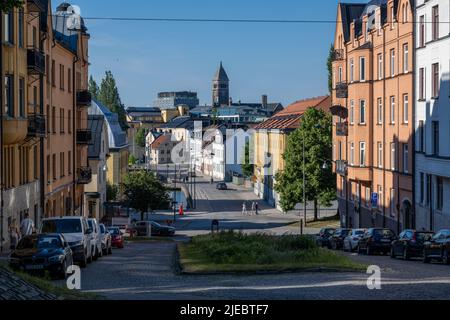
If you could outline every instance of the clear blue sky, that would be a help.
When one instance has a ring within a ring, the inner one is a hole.
[[[144,106],[151,105],[159,91],[186,90],[198,91],[201,104],[211,103],[211,80],[221,60],[231,80],[231,95],[234,101],[259,102],[262,94],[267,94],[272,102],[281,102],[285,105],[299,99],[327,93],[327,82],[326,61],[329,47],[333,40],[335,24],[248,24],[177,22],[133,22],[86,20],[91,35],[90,48],[91,73],[98,82],[106,70],[111,70],[116,78],[123,103],[128,106]],[[295,0],[139,0],[118,1],[94,0],[77,0],[71,3],[80,6],[83,17],[136,17],[169,18],[256,19],[290,19],[335,20],[338,0],[317,0],[313,1]],[[53,10],[63,1],[53,0]]]

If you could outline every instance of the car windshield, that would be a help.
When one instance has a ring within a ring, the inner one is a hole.
[[[162,226],[158,223],[154,222],[150,223],[153,224],[151,225],[158,228]]]
[[[64,234],[77,233],[81,233],[82,231],[81,219],[58,219],[56,220],[48,220],[43,222],[43,224],[41,232],[44,233],[60,233]]]
[[[380,237],[383,238],[390,238],[394,235],[393,234],[391,230],[384,229],[382,230],[378,229],[375,229],[373,232],[374,236]]]
[[[417,240],[422,241],[428,241],[432,239],[433,235],[433,233],[421,232],[419,232],[415,235],[417,235]]]
[[[61,240],[56,237],[41,237],[35,238],[37,237],[30,238],[32,237],[26,237],[21,240],[17,248],[20,250],[29,249],[37,249],[56,248],[61,247]]]
[[[104,225],[100,225],[100,229],[101,233],[106,233],[106,229]]]
[[[364,235],[365,231],[363,230],[355,230],[354,233],[354,235]]]
[[[110,228],[112,229],[108,229],[111,234],[114,235],[120,235],[120,230],[116,228]]]
[[[88,220],[88,222],[89,228],[94,229],[93,222],[93,220]]]

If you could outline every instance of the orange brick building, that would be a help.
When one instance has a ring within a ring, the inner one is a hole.
[[[386,0],[371,2],[367,4],[339,4],[338,7],[333,62],[333,93],[332,97],[334,121],[333,139],[335,170],[337,174],[337,183],[339,206],[343,225],[351,227],[387,227],[398,233],[405,228],[414,227],[413,190],[413,138],[414,134],[413,111],[413,46],[414,13],[409,0]]]

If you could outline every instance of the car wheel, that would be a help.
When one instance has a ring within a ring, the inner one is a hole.
[[[395,252],[393,247],[392,249],[391,247],[390,256],[393,260],[394,259],[396,258]]]
[[[62,265],[62,269],[59,276],[60,279],[63,280],[67,279],[67,262],[65,259]]]
[[[427,264],[431,262],[431,260],[427,255],[426,251],[424,251],[423,256],[423,262]]]
[[[362,254],[362,251],[359,245],[357,247],[357,252],[358,254]]]
[[[108,254],[111,255],[112,253],[112,246],[110,245],[108,249]]]
[[[366,249],[366,254],[367,256],[371,256],[373,253],[369,245],[368,245]]]
[[[449,265],[450,263],[450,259],[449,254],[447,250],[446,249],[443,253],[443,257],[442,260],[444,264]]]
[[[80,267],[82,268],[86,268],[88,261],[86,254],[85,254],[82,261],[80,263]]]
[[[88,263],[92,263],[93,261],[93,252],[94,252],[91,248],[91,253],[87,260]]]
[[[99,253],[99,257],[103,257],[104,253],[103,249],[102,248],[98,251]]]
[[[336,242],[333,241],[331,245],[331,246],[333,250],[337,250],[337,246]]]
[[[93,250],[94,254],[93,257],[93,261],[97,261],[99,257],[98,249],[95,247]]]
[[[403,259],[407,261],[410,260],[410,255],[407,248],[405,248],[403,254]]]

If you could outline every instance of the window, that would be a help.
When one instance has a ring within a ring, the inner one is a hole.
[[[4,14],[4,40],[6,43],[13,44],[14,42],[14,13],[12,9],[10,12]]]
[[[383,144],[380,142],[378,142],[377,145],[378,156],[377,157],[378,167],[381,168],[382,168],[383,164]]]
[[[437,40],[439,37],[439,5],[438,7],[437,5],[432,8],[432,40]]]
[[[72,132],[72,121],[71,123],[72,119],[71,121],[72,115],[71,110],[68,110],[68,118],[67,116],[68,124],[68,133],[71,134]]]
[[[60,132],[63,133],[65,132],[65,111],[62,107],[60,110]]]
[[[52,166],[53,180],[56,180],[56,154],[53,154],[52,159]]]
[[[50,107],[51,106],[47,105],[46,120],[47,124],[46,122],[47,131],[48,135],[51,131],[51,126],[50,115],[51,117],[50,112]]]
[[[360,142],[360,166],[363,167],[365,166],[366,160],[366,146],[365,142]]]
[[[34,146],[33,149],[33,174],[34,180],[35,180],[39,179],[39,173],[38,169],[39,157],[38,150],[37,146]]]
[[[52,110],[52,131],[54,135],[56,132],[56,107],[53,107]]]
[[[56,65],[55,67],[56,63],[55,60],[52,60],[51,75],[51,83],[53,87],[56,87],[56,69],[55,71]]]
[[[65,73],[64,66],[65,65],[60,64],[60,89],[63,90],[64,90]]]
[[[432,121],[432,134],[433,140],[432,138],[433,151],[432,149],[433,155],[439,155],[440,142],[439,129],[439,122],[437,121]]]
[[[366,61],[365,57],[360,57],[360,81],[365,81],[366,79]]]
[[[424,68],[420,68],[419,71],[419,100],[425,100],[425,70]]]
[[[365,100],[361,100],[360,103],[360,124],[365,124],[366,122],[366,102]]]
[[[72,69],[68,68],[68,92],[72,92],[72,77],[71,70]]]
[[[395,15],[394,8],[392,5],[390,8],[391,15],[390,13],[391,19],[390,23],[391,29],[391,30],[394,29],[395,25]]]
[[[19,78],[19,116],[23,118],[25,117],[25,79],[23,78]]]
[[[370,207],[371,199],[371,189],[367,187],[364,189],[366,190],[365,195],[365,204],[368,209]]]
[[[432,65],[432,92],[433,98],[438,98],[439,96],[439,63],[436,63]]]
[[[391,143],[391,170],[395,171],[396,169],[396,145],[395,143]]]
[[[24,48],[24,12],[23,8],[21,8],[19,9],[18,20],[18,44],[20,48]]]
[[[444,182],[442,177],[437,177],[436,180],[436,184],[437,188],[436,193],[437,198],[436,201],[436,206],[437,210],[441,211],[443,210],[444,198]]]
[[[425,181],[425,177],[424,173],[421,172],[420,175],[420,204],[424,204],[425,196],[425,185],[424,187]]]
[[[409,148],[408,144],[403,144],[403,172],[406,174],[410,173],[409,172]]]
[[[14,76],[12,75],[5,75],[5,114],[10,117],[14,117]]]
[[[403,71],[404,73],[408,73],[409,69],[409,49],[408,44],[404,44],[403,47]]]
[[[37,39],[37,29],[34,25],[33,27],[32,34],[32,45],[35,50],[38,47],[37,42],[38,42]]]
[[[428,174],[426,176],[426,204],[428,207],[431,203],[431,199],[432,183],[432,176]]]
[[[383,200],[383,190],[382,186],[378,185],[378,207],[381,212],[384,203]]]
[[[47,155],[47,178],[48,184],[50,183],[51,179],[51,166],[50,155]]]
[[[424,146],[425,140],[424,132],[425,134],[424,126],[424,122],[425,121],[421,120],[419,122],[419,152],[424,152],[425,150]]]
[[[71,151],[68,151],[68,175],[70,176],[72,173],[72,155]]]
[[[35,86],[33,86],[33,107],[36,112],[38,105],[38,96],[37,87]]]
[[[391,49],[390,54],[391,59],[390,64],[391,77],[394,77],[395,75],[395,49]]]
[[[350,103],[350,124],[354,124],[354,100],[351,100]]]
[[[378,79],[380,80],[382,79],[384,75],[383,68],[383,56],[380,52],[380,54],[378,54]]]
[[[390,98],[390,122],[391,124],[395,124],[395,98],[396,97],[392,96]]]
[[[354,58],[350,59],[350,82],[353,82],[354,80],[354,59],[352,59]]]
[[[404,94],[403,97],[403,122],[404,124],[408,124],[409,120],[409,98],[408,94]]]
[[[352,141],[350,144],[350,165],[354,166],[354,150],[355,152],[354,144]]]
[[[65,176],[65,156],[64,152],[61,152],[60,155],[60,176],[61,178]]]
[[[424,47],[425,45],[425,16],[421,15],[419,19],[419,45],[420,47]]]
[[[343,74],[342,67],[339,67],[338,72],[338,77],[339,83],[342,83],[343,79]]]
[[[383,107],[382,98],[378,98],[377,101],[377,122],[378,124],[382,124],[383,122]]]
[[[394,216],[396,211],[395,205],[396,206],[395,196],[396,194],[395,189],[391,189],[390,194],[390,212],[391,216]]]

